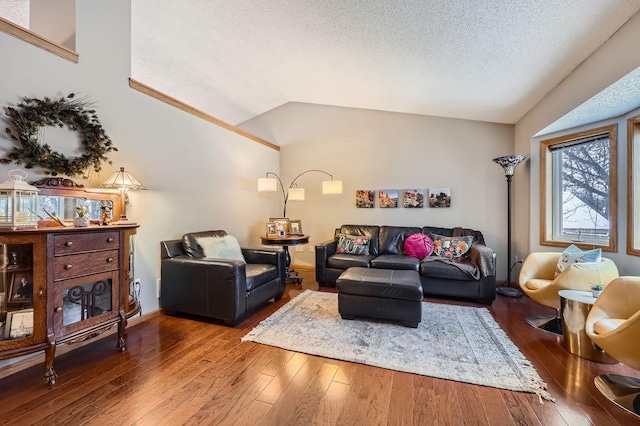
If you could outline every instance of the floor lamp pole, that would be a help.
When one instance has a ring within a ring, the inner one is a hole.
[[[506,281],[504,286],[496,288],[497,293],[504,296],[516,298],[523,295],[521,291],[510,286],[511,282],[511,274],[512,270],[511,261],[511,238],[512,212],[511,189],[513,175],[506,174],[507,182],[507,192],[508,190],[507,201],[508,214],[507,221],[508,221],[507,228],[507,268],[508,268]]]

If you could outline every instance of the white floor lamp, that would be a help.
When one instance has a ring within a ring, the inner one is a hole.
[[[507,259],[507,278],[504,286],[497,288],[497,293],[503,296],[511,297],[515,298],[522,297],[523,293],[519,290],[510,286],[511,282],[511,273],[512,269],[515,264],[511,264],[511,227],[512,219],[511,211],[512,207],[511,198],[511,185],[514,172],[517,165],[526,159],[526,156],[520,155],[511,155],[494,158],[493,161],[497,163],[503,167],[507,181],[507,190],[508,194],[507,198],[508,210],[508,218],[507,236],[508,240]]]

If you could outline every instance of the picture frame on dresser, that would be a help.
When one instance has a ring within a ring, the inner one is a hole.
[[[33,283],[31,274],[27,273],[14,273],[12,279],[10,283],[9,296],[9,302],[17,302],[22,303],[31,301],[33,290]],[[24,280],[24,286],[23,283],[23,278]]]
[[[33,308],[32,308],[15,311],[8,311],[5,323],[4,340],[22,338],[32,336],[34,331]]]

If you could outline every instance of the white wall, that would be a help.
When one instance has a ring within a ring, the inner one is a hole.
[[[290,103],[243,123],[241,127],[281,144],[281,176],[286,186],[299,173],[308,169],[321,169],[333,174],[335,179],[343,181],[343,194],[322,196],[321,183],[327,176],[317,173],[306,174],[298,182],[306,191],[306,201],[288,203],[288,218],[302,220],[303,231],[311,235],[311,244],[332,238],[335,227],[348,223],[382,225],[465,227],[482,231],[488,245],[497,251],[499,258],[498,279],[506,278],[506,180],[502,168],[491,160],[496,157],[513,153],[513,126],[475,121],[296,103]],[[355,191],[361,189],[426,189],[430,187],[450,187],[452,192],[451,208],[393,209],[361,209],[355,207]],[[294,264],[315,265],[314,258],[306,247],[304,253],[292,252]],[[282,198],[274,193],[262,195]]]
[[[50,40],[71,50],[75,50],[76,10],[76,0],[57,0],[53,2],[49,0],[31,0],[30,4],[29,29],[34,32]]]
[[[540,245],[540,217],[539,140],[532,139],[536,133],[633,70],[640,66],[640,49],[637,49],[637,41],[640,37],[640,14],[636,14],[604,44],[516,124],[515,129],[515,139],[516,151],[530,156],[530,162],[522,170],[521,179],[516,175],[516,204],[529,206],[516,212],[516,243],[520,252],[551,251],[559,251],[563,249]],[[618,122],[618,147],[619,151],[618,162],[618,253],[605,253],[616,262],[621,274],[638,275],[638,257],[626,256],[626,139],[626,119],[620,118],[606,121],[606,123]],[[598,122],[593,127],[603,124]]]
[[[0,104],[4,106],[14,105],[24,96],[40,98],[64,96],[71,92],[87,96],[94,102],[98,117],[119,151],[111,154],[113,165],[105,164],[102,172],[86,181],[73,179],[90,187],[96,187],[121,166],[132,172],[149,190],[130,193],[132,205],[127,211],[128,218],[140,224],[136,240],[135,275],[142,280],[142,312],[157,310],[156,281],[159,276],[159,241],[179,237],[185,232],[210,229],[224,229],[238,238],[242,245],[259,247],[259,236],[264,230],[264,218],[277,205],[273,200],[257,197],[256,180],[267,169],[278,171],[280,153],[187,114],[129,88],[130,58],[130,0],[77,2],[77,51],[80,56],[79,63],[75,64],[8,35],[0,32],[0,56],[4,58],[0,83]],[[0,155],[12,145],[3,130],[0,139]],[[0,167],[0,180],[13,168],[13,164]],[[43,176],[30,169],[29,181]]]

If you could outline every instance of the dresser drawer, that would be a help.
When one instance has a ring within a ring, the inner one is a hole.
[[[119,233],[116,231],[111,232],[68,234],[59,234],[54,236],[54,256],[92,251],[115,249],[119,249]]]
[[[54,261],[54,281],[85,275],[115,270],[118,270],[119,256],[119,250],[107,250],[105,251],[93,252],[56,257]]]

